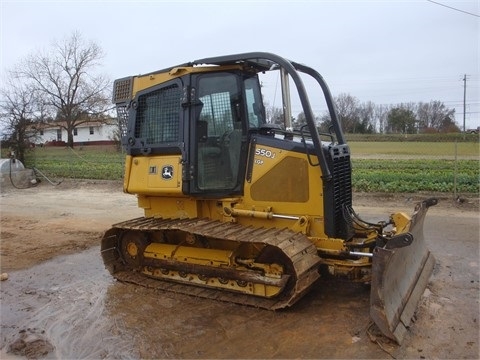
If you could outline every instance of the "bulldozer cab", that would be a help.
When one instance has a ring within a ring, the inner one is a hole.
[[[261,127],[266,122],[259,81],[256,74],[233,71],[189,74],[138,93],[134,105],[129,108],[129,117],[136,119],[128,123],[127,134],[133,134],[123,139],[128,152],[135,155],[164,154],[180,154],[188,165],[189,173],[183,184],[183,194],[214,194],[218,196],[241,194],[248,148],[246,144],[248,132]],[[189,91],[187,100],[184,91]]]

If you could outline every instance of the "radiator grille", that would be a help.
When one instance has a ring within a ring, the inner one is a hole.
[[[352,206],[351,165],[349,149],[347,145],[339,145],[331,148],[328,154],[328,160],[332,176],[330,191],[331,191],[329,204],[331,213],[330,234],[328,235],[346,239],[352,238],[354,232],[353,225],[348,217],[344,216],[344,209]]]
[[[112,100],[115,104],[123,102],[128,102],[131,100],[132,92],[133,81],[133,77],[126,77],[128,78],[124,78],[116,80],[115,79],[114,85],[113,98]]]

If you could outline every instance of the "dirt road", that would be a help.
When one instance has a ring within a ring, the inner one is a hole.
[[[273,312],[177,294],[160,292],[115,282],[104,268],[99,253],[99,237],[113,223],[142,215],[133,196],[122,194],[120,184],[109,182],[70,182],[55,187],[45,184],[27,190],[3,189],[0,199],[1,213],[1,271],[9,274],[8,280],[1,282],[1,358],[15,354],[31,358],[187,358],[454,358],[479,358],[479,229],[478,203],[442,201],[429,211],[425,225],[427,242],[437,260],[434,273],[416,314],[416,320],[401,347],[378,335],[370,324],[368,313],[368,290],[364,286],[328,280],[320,280],[309,294],[288,311]],[[377,197],[356,194],[354,201],[356,212],[368,220],[380,220],[397,210],[412,212],[416,196]]]

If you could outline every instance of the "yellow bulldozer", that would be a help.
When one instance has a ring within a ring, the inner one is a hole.
[[[433,269],[435,259],[426,246],[423,237],[423,221],[428,208],[438,201],[432,198],[419,203],[411,216],[401,212],[386,216],[386,221],[372,223],[362,220],[352,208],[351,155],[328,87],[321,75],[312,68],[270,53],[253,52],[201,59],[143,75],[126,77],[115,81],[113,99],[122,128],[122,143],[126,151],[124,192],[137,195],[138,206],[144,210],[144,216],[113,225],[102,238],[101,253],[105,266],[117,280],[155,288],[274,310],[291,306],[306,294],[323,272],[371,285],[370,316],[384,335],[401,343]],[[282,92],[283,125],[269,122],[259,74],[276,73]],[[327,133],[318,131],[304,82],[305,77],[316,86],[328,109],[331,125]],[[291,104],[291,81],[305,116],[305,124],[297,128],[292,127]]]

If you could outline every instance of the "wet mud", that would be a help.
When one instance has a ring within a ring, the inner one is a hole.
[[[31,358],[39,357],[68,359],[79,358],[203,358],[286,358],[355,357],[359,355],[381,358],[386,354],[368,340],[368,289],[362,286],[323,280],[317,283],[314,289],[292,309],[276,312],[167,292],[153,290],[114,281],[103,267],[98,246],[81,253],[60,257],[27,270],[11,273],[9,281],[1,283],[2,321],[2,334],[1,345],[5,352],[22,355]],[[29,352],[19,348],[23,340],[30,348]],[[43,339],[45,347],[31,345],[38,344]]]
[[[414,320],[402,345],[396,345],[378,333],[369,318],[369,288],[363,285],[322,278],[316,282],[310,292],[289,310],[272,311],[140,287],[115,281],[105,269],[101,259],[99,244],[102,229],[107,230],[110,224],[134,217],[137,213],[135,201],[115,188],[110,189],[94,184],[81,188],[58,190],[36,190],[4,194],[1,198],[1,246],[2,272],[8,272],[8,280],[0,281],[0,358],[91,359],[130,358],[325,358],[413,359],[430,358],[453,359],[479,359],[479,227],[478,212],[440,205],[430,210],[425,223],[425,232],[428,245],[437,260],[433,274],[415,315]],[[355,203],[357,212],[367,220],[377,221],[404,205],[406,213],[414,207],[409,203],[378,201],[377,206],[369,199]]]

